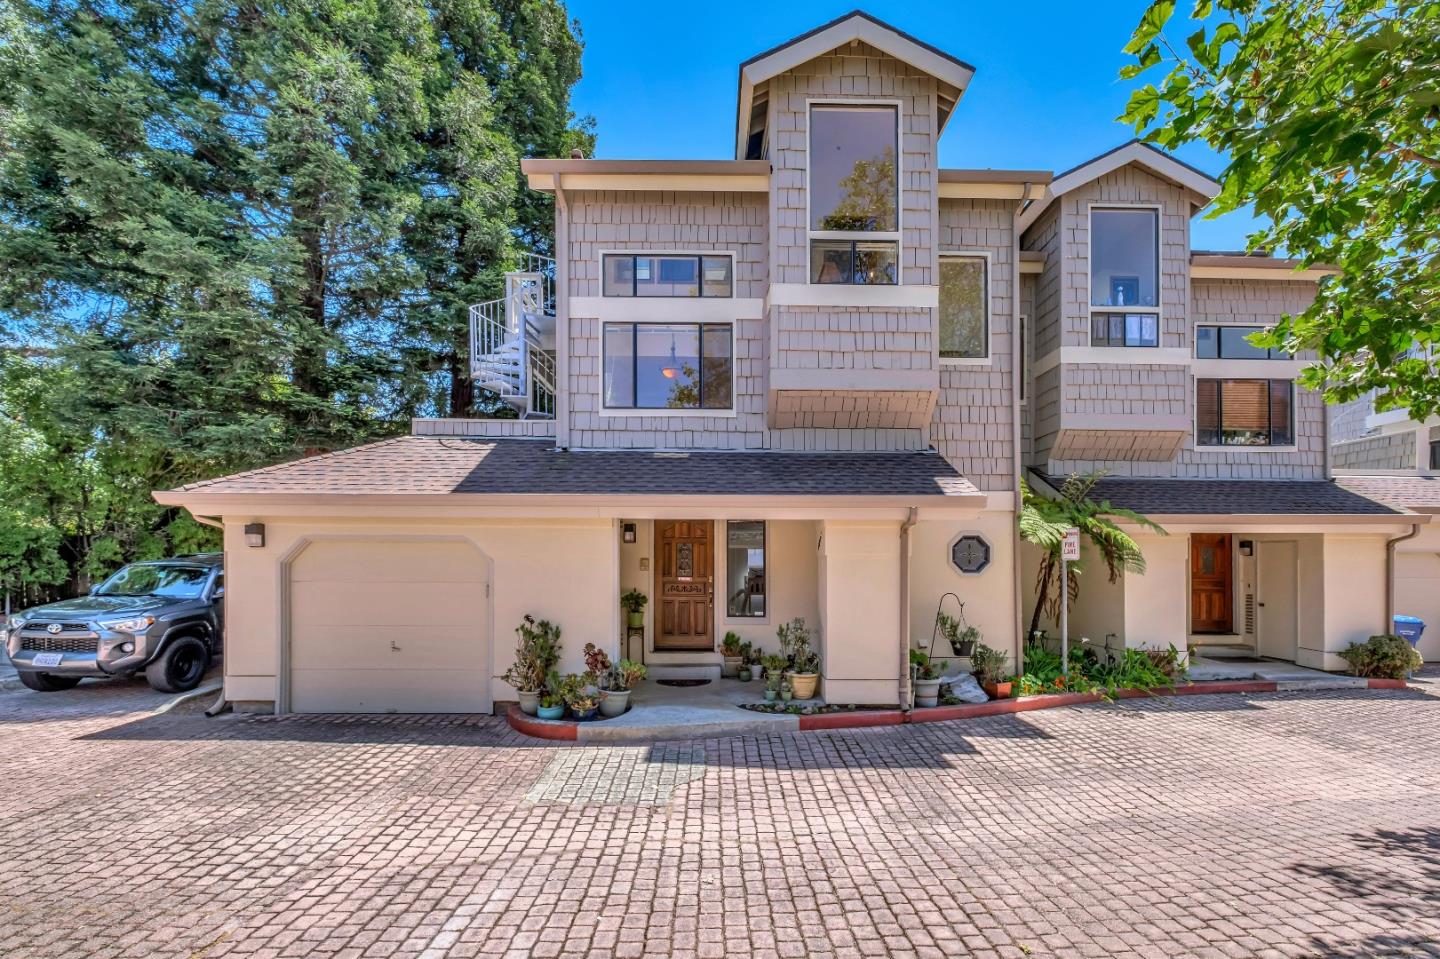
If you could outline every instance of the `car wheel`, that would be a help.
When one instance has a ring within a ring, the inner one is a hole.
[[[161,655],[146,668],[146,677],[151,687],[158,691],[167,693],[186,692],[198,686],[208,666],[209,658],[205,645],[195,637],[182,637],[171,643]]]
[[[71,689],[78,685],[80,681],[79,677],[56,676],[51,674],[28,672],[19,672],[19,677],[22,684],[32,690],[43,692],[53,692]]]

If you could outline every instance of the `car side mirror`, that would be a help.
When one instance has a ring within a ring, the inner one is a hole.
[[[215,588],[212,594],[212,599],[217,600],[223,598],[226,589],[223,586]]]

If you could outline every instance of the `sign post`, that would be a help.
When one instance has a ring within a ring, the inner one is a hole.
[[[1080,560],[1080,532],[1078,528],[1067,528],[1062,544],[1060,570],[1060,621],[1062,674],[1068,680],[1068,564]]]

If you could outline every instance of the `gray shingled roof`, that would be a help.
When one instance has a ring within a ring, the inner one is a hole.
[[[843,452],[825,453],[746,452],[556,451],[545,441],[407,436],[185,486],[180,490],[215,494],[410,494],[731,495],[955,496],[980,492],[935,452]]]
[[[1402,511],[1329,481],[1153,479],[1106,477],[1097,484],[1092,498],[1147,515],[1208,514],[1262,515],[1392,515]],[[1058,489],[1065,477],[1044,477],[1048,483]]]
[[[1440,477],[1416,476],[1348,476],[1337,478],[1336,482],[1353,493],[1403,509],[1440,509]]]

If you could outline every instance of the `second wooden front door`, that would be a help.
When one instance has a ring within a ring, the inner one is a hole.
[[[1233,600],[1231,536],[1227,534],[1191,534],[1191,581],[1192,587],[1191,610],[1193,633],[1233,633]]]
[[[655,521],[655,592],[657,599],[655,647],[656,651],[675,650],[711,650],[715,647],[712,631],[714,578],[712,521]]]

